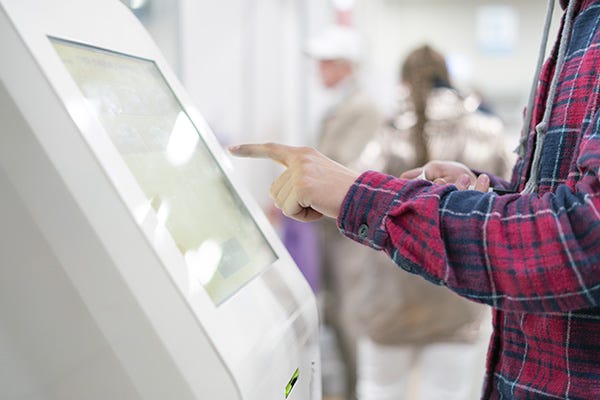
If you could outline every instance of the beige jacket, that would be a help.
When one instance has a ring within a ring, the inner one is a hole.
[[[344,165],[348,166],[357,159],[367,145],[375,136],[383,125],[383,117],[369,96],[360,89],[351,89],[349,94],[325,116],[322,123],[317,146],[318,150],[330,158]]]
[[[490,172],[500,177],[509,178],[513,157],[508,150],[505,142],[503,122],[495,115],[478,111],[480,101],[474,96],[463,98],[459,96],[455,90],[447,88],[437,88],[432,91],[428,99],[426,133],[430,160],[445,160],[461,162],[474,170]],[[408,169],[418,167],[415,162],[414,151],[410,138],[411,130],[416,122],[416,117],[409,99],[405,96],[399,101],[399,110],[390,125],[380,131],[375,139],[366,145],[364,151],[351,165],[358,170],[369,169],[384,171],[394,175],[397,175]]]
[[[375,254],[357,251],[353,254],[351,263],[364,266],[359,293],[354,300],[359,323],[374,341],[387,345],[420,344],[443,341],[469,341],[475,338],[484,306],[463,299],[446,288],[433,285],[421,277],[400,271],[383,253]],[[508,153],[504,144],[502,123],[497,117],[476,111],[477,103],[460,97],[452,89],[436,89],[429,96],[427,110],[428,121],[426,128],[428,148],[431,159],[459,161],[474,169],[489,171],[504,177],[508,175]],[[408,169],[416,167],[410,136],[411,128],[417,120],[407,100],[390,126],[379,132],[379,136],[370,143],[353,165],[361,169],[378,169],[396,175]]]

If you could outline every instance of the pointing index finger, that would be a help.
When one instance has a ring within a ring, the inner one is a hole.
[[[293,152],[293,148],[294,147],[276,143],[266,143],[262,144],[246,144],[231,146],[228,149],[231,154],[239,157],[262,158],[268,158],[286,166],[288,166],[290,158]]]

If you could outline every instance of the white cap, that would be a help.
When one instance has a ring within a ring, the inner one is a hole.
[[[305,50],[306,54],[315,59],[320,60],[335,60],[340,59],[350,61],[355,63],[359,63],[362,57],[363,48],[362,40],[359,34],[354,29],[339,25],[335,25],[328,28],[320,34],[308,40]]]

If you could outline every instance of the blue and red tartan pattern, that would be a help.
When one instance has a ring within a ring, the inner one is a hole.
[[[337,220],[342,233],[357,241],[388,253],[400,267],[450,289],[467,298],[493,306],[494,328],[488,353],[486,377],[482,399],[600,399],[600,47],[600,1],[580,0],[552,112],[547,136],[542,151],[538,193],[527,195],[517,194],[501,195],[471,191],[457,191],[453,185],[437,186],[425,181],[407,181],[371,171],[361,174],[348,193]],[[535,136],[530,133],[527,153],[517,162],[511,183],[492,178],[493,184],[522,190],[528,177],[535,144]],[[533,127],[541,120],[558,50],[556,45],[542,72],[534,109]]]

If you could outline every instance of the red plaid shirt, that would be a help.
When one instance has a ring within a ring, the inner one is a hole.
[[[352,239],[388,253],[400,267],[450,289],[467,298],[491,305],[494,311],[494,330],[489,347],[486,379],[482,395],[484,399],[600,399],[600,111],[600,1],[578,0],[576,15],[542,153],[538,193],[527,195],[517,194],[501,195],[471,191],[457,191],[454,186],[436,186],[423,180],[408,181],[374,172],[366,172],[356,181],[347,195],[338,219],[339,230]],[[557,45],[542,71],[534,110],[532,127],[541,120],[558,53]],[[528,152],[517,162],[511,184],[493,179],[493,183],[522,190],[528,177],[535,144],[535,135],[530,134]]]

